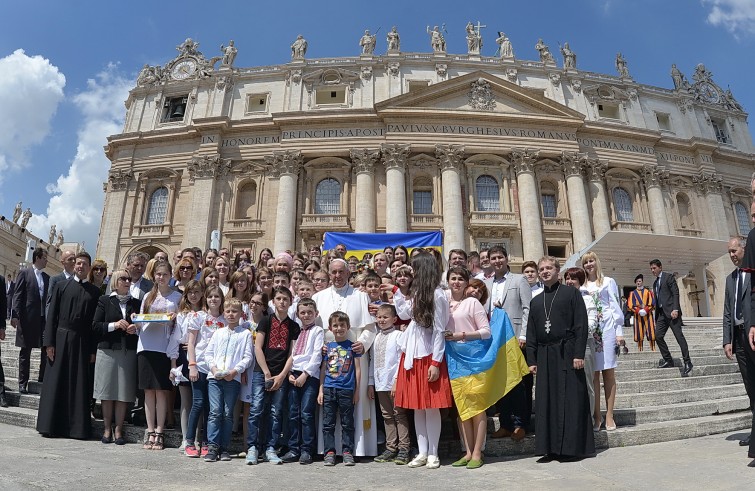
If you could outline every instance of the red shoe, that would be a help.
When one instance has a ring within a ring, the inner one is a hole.
[[[201,457],[203,458],[208,454],[209,450],[207,443],[203,443],[201,447]]]
[[[184,452],[187,457],[193,458],[197,458],[201,457],[199,452],[194,444],[189,445],[187,444],[185,448]]]

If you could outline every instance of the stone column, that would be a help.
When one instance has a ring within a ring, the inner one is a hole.
[[[528,149],[512,149],[512,159],[517,179],[517,186],[523,248],[523,259],[537,261],[544,255],[543,235],[541,221],[539,194],[535,178],[534,167],[538,157],[538,151],[532,151]]]
[[[381,150],[386,171],[386,184],[387,188],[386,207],[386,233],[403,233],[407,231],[407,214],[406,193],[405,174],[407,158],[409,154],[410,148],[410,144],[382,144]]]
[[[227,175],[231,167],[231,159],[221,159],[219,154],[192,157],[187,166],[188,173],[191,184],[191,197],[189,201],[189,208],[187,216],[190,217],[190,225],[185,228],[183,244],[187,246],[198,246],[204,250],[209,246],[211,233],[214,223],[212,212],[212,205],[215,201],[216,178]]]
[[[668,172],[655,166],[651,166],[645,165],[641,171],[643,179],[647,192],[648,206],[652,229],[655,234],[662,234],[667,235],[671,233],[663,197],[663,193],[661,187],[668,176]]]
[[[607,165],[596,159],[586,159],[586,165],[589,175],[589,185],[592,202],[593,220],[593,225],[596,239],[600,237],[611,230],[610,215],[607,200],[604,178],[607,169]]]
[[[133,174],[131,170],[118,170],[110,172],[107,185],[110,190],[106,195],[97,249],[97,257],[106,260],[108,264],[117,265],[119,245],[122,227],[124,223],[126,200],[130,183],[133,179]]]
[[[708,173],[702,172],[697,176],[693,177],[693,181],[701,193],[705,195],[709,213],[711,225],[710,230],[713,238],[725,240],[730,239],[727,223],[724,205],[722,195],[722,178],[715,173]]]
[[[273,253],[289,250],[295,250],[296,229],[297,189],[298,175],[302,165],[302,156],[300,151],[287,150],[274,152],[273,156],[269,156],[264,159],[272,168],[273,173],[278,175],[279,182],[274,246]]]
[[[350,153],[352,162],[354,164],[356,172],[356,194],[357,198],[355,231],[358,233],[374,233],[376,226],[376,213],[374,179],[374,167],[380,156],[380,151],[377,149],[372,150],[368,149],[351,149]]]
[[[461,188],[461,173],[464,155],[464,145],[448,145],[436,144],[435,156],[439,159],[441,170],[443,209],[444,250],[461,249],[466,251],[466,242],[463,212],[463,204]]]
[[[563,168],[567,187],[567,197],[569,206],[573,236],[573,245],[576,253],[588,245],[592,242],[592,231],[589,216],[589,212],[586,199],[584,182],[582,176],[582,160],[578,154],[567,152],[562,152],[561,160],[561,164]]]

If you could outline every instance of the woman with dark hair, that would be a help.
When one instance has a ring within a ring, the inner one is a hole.
[[[209,267],[213,267],[215,261],[219,255],[218,250],[210,248],[206,250],[203,255],[202,260],[203,269]]]
[[[105,283],[105,279],[107,275],[107,271],[108,267],[107,263],[103,260],[99,259],[95,259],[92,264],[92,266],[88,275],[87,280],[95,286],[99,288],[102,294],[104,294],[107,288],[107,283]]]
[[[233,272],[238,271],[242,269],[247,265],[251,265],[251,257],[249,252],[245,250],[240,250],[242,251],[237,252],[235,256],[233,267],[234,267]]]
[[[394,248],[390,246],[386,246],[383,251],[386,257],[386,261],[390,264],[393,261],[394,257]]]
[[[394,259],[398,259],[402,260],[404,264],[408,263],[409,259],[409,253],[407,249],[404,245],[399,245],[394,248]]]
[[[476,298],[484,306],[487,302],[489,295],[486,285],[483,281],[475,278],[471,278],[467,287],[465,291],[465,296]]]
[[[317,261],[310,261],[305,264],[304,269],[305,273],[311,282],[312,281],[316,272],[320,271],[321,267]]]
[[[267,248],[263,248],[260,252],[256,266],[257,269],[268,266],[266,265],[269,259],[273,258],[273,254],[271,250]]]
[[[179,262],[174,273],[174,278],[175,282],[173,287],[182,293],[188,283],[196,278],[197,269],[196,268],[196,263],[191,259],[187,257],[183,257]]]

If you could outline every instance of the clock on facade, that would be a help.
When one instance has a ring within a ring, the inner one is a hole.
[[[719,102],[720,97],[717,89],[711,84],[707,82],[704,82],[699,85],[699,90],[700,98],[705,102],[712,103],[714,104]]]
[[[197,66],[196,61],[189,59],[178,62],[172,69],[171,74],[172,78],[178,80],[182,80],[188,78],[194,74],[196,70]]]

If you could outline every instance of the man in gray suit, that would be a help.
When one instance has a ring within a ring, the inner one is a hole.
[[[49,310],[49,306],[51,298],[49,294],[57,283],[61,281],[66,281],[72,277],[75,263],[75,252],[68,250],[62,253],[61,258],[61,262],[64,268],[63,272],[50,278],[50,281],[48,289],[48,293],[45,306],[45,314]]]
[[[741,269],[746,243],[744,239],[734,238],[729,241],[728,248],[728,254],[735,267],[734,271],[726,277],[724,310],[723,311],[723,345],[725,354],[728,359],[732,360],[736,357],[743,381],[749,398],[751,411],[755,409],[755,354],[749,344],[747,337],[747,327],[751,326],[751,297],[750,293],[751,285],[751,274],[746,272]],[[749,446],[750,440],[749,436],[740,442],[740,446]]]
[[[509,268],[507,251],[501,246],[492,246],[487,253],[493,268],[494,276],[485,280],[489,295],[487,308],[488,312],[493,308],[503,308],[507,314],[519,339],[520,348],[524,348],[526,340],[526,331],[531,299],[531,288],[523,275],[512,273]],[[529,374],[497,403],[501,425],[500,429],[494,433],[492,437],[499,438],[510,436],[517,441],[523,439],[530,421],[532,407],[532,400],[533,376]]]

